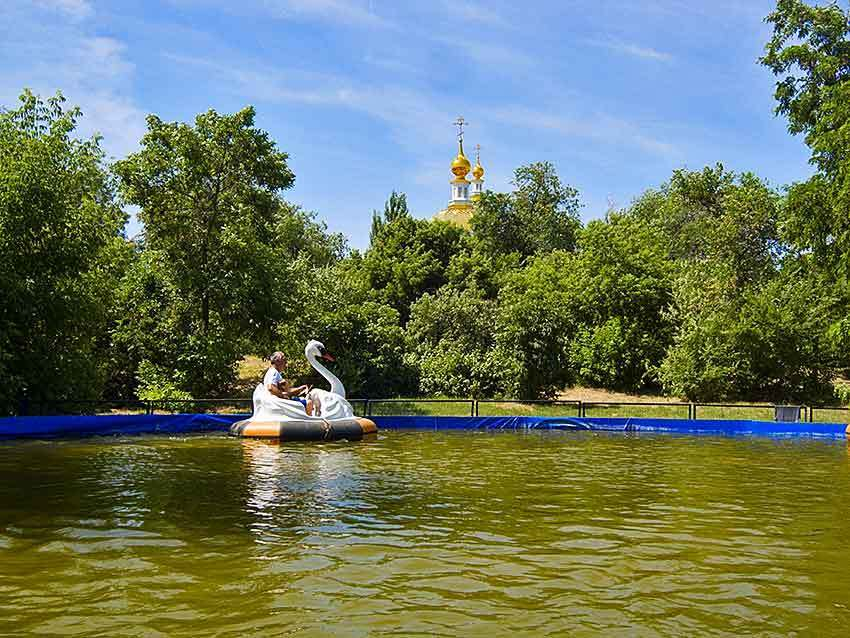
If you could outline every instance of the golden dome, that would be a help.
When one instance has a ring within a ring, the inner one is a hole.
[[[464,179],[471,169],[471,164],[464,154],[463,149],[463,143],[462,138],[459,141],[459,149],[457,157],[452,161],[451,168],[451,172],[459,179]]]
[[[480,163],[476,163],[476,164],[472,171],[473,177],[477,180],[481,180],[484,174],[484,170]]]
[[[471,164],[467,158],[463,155],[462,150],[452,162],[451,167],[451,171],[456,177],[461,178],[465,177],[471,171]]]

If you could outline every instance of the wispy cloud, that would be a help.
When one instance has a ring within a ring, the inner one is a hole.
[[[167,58],[182,65],[202,68],[219,79],[221,86],[227,86],[237,95],[253,100],[265,100],[278,103],[287,102],[343,108],[362,113],[391,124],[398,140],[413,148],[421,146],[423,141],[436,142],[445,140],[447,127],[441,123],[450,121],[458,106],[447,105],[445,112],[433,97],[394,85],[359,83],[335,75],[268,68],[244,61],[237,63],[217,63],[204,58],[197,58],[165,53]]]
[[[88,17],[93,14],[93,10],[92,6],[88,0],[35,0],[36,5],[52,9],[58,10],[75,20],[81,20]]]
[[[506,124],[531,130],[536,129],[545,130],[568,137],[582,138],[615,146],[636,147],[650,153],[669,157],[678,155],[678,150],[673,144],[658,139],[636,124],[606,113],[591,113],[573,116],[568,116],[525,108],[497,108],[484,111],[488,117]]]
[[[449,15],[460,22],[478,27],[483,26],[506,28],[512,25],[502,16],[495,7],[495,3],[481,4],[463,0],[443,0],[438,6]]]
[[[663,62],[670,62],[674,59],[671,54],[648,47],[640,46],[635,44],[614,39],[606,40],[587,40],[587,44],[608,49],[615,52],[635,57]]]
[[[349,26],[373,28],[391,28],[395,26],[392,22],[374,12],[370,4],[357,0],[266,0],[262,5],[280,17],[306,19],[318,19],[324,22],[335,23]]]
[[[407,62],[401,60],[397,57],[382,55],[368,54],[363,57],[363,62],[376,68],[395,73],[401,73],[409,76],[423,74],[423,69]]]
[[[78,63],[75,67],[79,72],[87,74],[96,74],[104,77],[119,78],[133,72],[135,66],[127,60],[125,56],[126,46],[121,42],[113,38],[105,37],[89,37],[81,39],[74,53]]]
[[[129,95],[135,66],[127,59],[126,45],[118,39],[89,34],[89,29],[65,18],[46,20],[39,12],[18,14],[14,35],[6,43],[7,51],[22,58],[0,76],[0,100],[7,105],[15,104],[15,98],[25,86],[46,97],[61,89],[71,105],[79,106],[84,114],[77,127],[80,135],[102,134],[104,147],[109,156],[119,157],[136,149],[145,129],[145,114]],[[50,5],[70,12],[71,17],[86,17],[92,10],[90,4],[79,0],[53,0]]]
[[[529,55],[515,47],[479,40],[441,36],[434,36],[434,41],[461,51],[473,62],[486,69],[491,73],[510,73],[526,70],[534,65],[534,59]]]

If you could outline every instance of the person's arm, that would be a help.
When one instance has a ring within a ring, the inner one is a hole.
[[[282,394],[277,396],[287,399],[298,396],[306,390],[308,389],[308,385],[303,385],[295,387],[291,387],[290,383],[284,379],[281,385],[282,387],[280,390]]]

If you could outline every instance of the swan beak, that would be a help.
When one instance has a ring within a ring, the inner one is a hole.
[[[335,362],[335,357],[333,357],[330,353],[326,351],[322,351],[320,357],[324,360],[330,362]]]

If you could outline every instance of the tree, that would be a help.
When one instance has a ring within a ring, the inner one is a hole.
[[[478,289],[470,288],[460,290],[445,286],[434,295],[425,294],[411,307],[411,318],[406,327],[407,362],[418,371],[420,392],[429,395],[468,396],[485,397],[503,394],[506,390],[505,365],[499,359],[495,344],[496,302],[485,298]]]
[[[113,290],[131,251],[121,234],[126,218],[116,200],[114,186],[103,166],[104,155],[97,138],[79,139],[74,132],[81,113],[77,108],[65,109],[62,94],[44,100],[27,91],[21,96],[19,108],[0,112],[0,404],[25,394],[34,399],[98,398],[108,373],[108,326],[115,308]]]
[[[174,377],[187,379],[185,389],[197,395],[223,391],[233,377],[236,360],[247,351],[264,349],[272,343],[277,324],[297,310],[296,283],[315,266],[333,263],[346,249],[340,237],[328,236],[323,225],[315,224],[312,216],[284,202],[279,194],[295,182],[284,152],[279,151],[267,133],[254,126],[254,110],[250,106],[232,115],[221,115],[212,110],[197,116],[194,125],[164,122],[154,115],[147,118],[148,130],[141,142],[142,150],[114,164],[127,200],[141,207],[139,217],[145,226],[144,256],[126,282],[125,303],[134,310],[119,326],[116,338],[140,360],[171,370]]]
[[[809,402],[828,399],[832,393],[831,381],[836,373],[847,366],[846,337],[843,349],[830,333],[830,324],[836,305],[846,304],[846,299],[836,299],[819,285],[815,273],[798,272],[798,266],[789,266],[776,276],[742,291],[734,289],[727,265],[716,263],[705,263],[687,270],[676,283],[672,316],[679,328],[674,341],[661,367],[660,376],[664,387],[669,393],[695,400],[761,400]]]
[[[362,260],[361,271],[374,299],[397,310],[404,324],[408,319],[411,305],[425,293],[434,293],[447,282],[447,269],[453,255],[461,249],[464,230],[449,223],[438,221],[419,220],[403,215],[383,225]]]
[[[574,266],[575,256],[564,251],[555,251],[548,255],[532,258],[524,268],[508,275],[500,292],[495,341],[496,355],[504,369],[506,395],[520,398],[533,398],[550,397],[574,380],[567,356],[568,346],[575,333],[577,324],[569,292],[564,284],[565,276]]]
[[[383,215],[377,211],[373,211],[372,222],[370,233],[370,245],[380,233],[385,224],[393,222],[395,220],[406,217],[410,217],[405,193],[398,193],[394,190],[385,204]]]
[[[294,177],[286,162],[287,155],[277,150],[267,133],[254,127],[255,109],[248,107],[232,115],[220,115],[212,110],[197,116],[194,126],[177,122],[167,123],[153,115],[147,117],[148,131],[141,140],[142,150],[115,164],[114,168],[122,183],[122,190],[128,201],[141,207],[139,218],[144,223],[146,248],[163,251],[168,257],[179,287],[197,307],[200,330],[205,334],[209,331],[211,313],[214,309],[224,314],[234,311],[231,303],[235,272],[246,274],[238,262],[245,257],[264,259],[272,258],[271,243],[276,213],[280,210],[279,192],[292,186]]]
[[[800,0],[779,0],[775,9],[766,19],[773,27],[773,34],[760,61],[778,76],[775,93],[777,114],[787,117],[791,134],[803,134],[812,152],[811,160],[819,172],[806,182],[794,185],[789,192],[785,225],[788,239],[801,249],[814,251],[818,258],[829,264],[836,274],[846,278],[850,270],[850,220],[846,212],[850,207],[850,10],[844,11],[836,4],[812,6]]]
[[[666,253],[664,244],[653,226],[630,214],[611,213],[607,221],[592,221],[580,232],[576,254],[571,270],[564,273],[563,285],[568,297],[576,324],[575,333],[568,346],[567,357],[573,378],[581,384],[621,391],[634,391],[658,388],[657,369],[672,339],[672,327],[665,311],[670,302],[675,266]]]
[[[412,391],[415,386],[413,372],[404,362],[404,334],[400,324],[399,313],[393,308],[370,299],[369,292],[359,268],[359,256],[355,256],[329,267],[315,270],[312,277],[297,280],[297,295],[302,304],[294,321],[281,322],[278,327],[278,342],[292,364],[291,373],[313,383],[324,383],[308,366],[303,355],[304,344],[310,339],[319,339],[335,355],[334,371],[344,383],[349,396],[391,396]]]
[[[516,169],[513,183],[515,190],[509,194],[486,192],[476,204],[471,223],[473,233],[490,253],[518,253],[524,257],[545,254],[554,250],[574,250],[576,234],[580,226],[578,215],[580,207],[577,190],[561,183],[552,163],[538,162]]]
[[[785,250],[779,238],[780,196],[752,173],[734,174],[718,164],[699,171],[675,170],[669,183],[657,190],[647,192],[630,208],[630,214],[652,226],[663,240],[670,258],[679,262],[683,267],[707,260],[720,261],[730,266],[736,284],[740,289],[775,273],[777,260]]]

